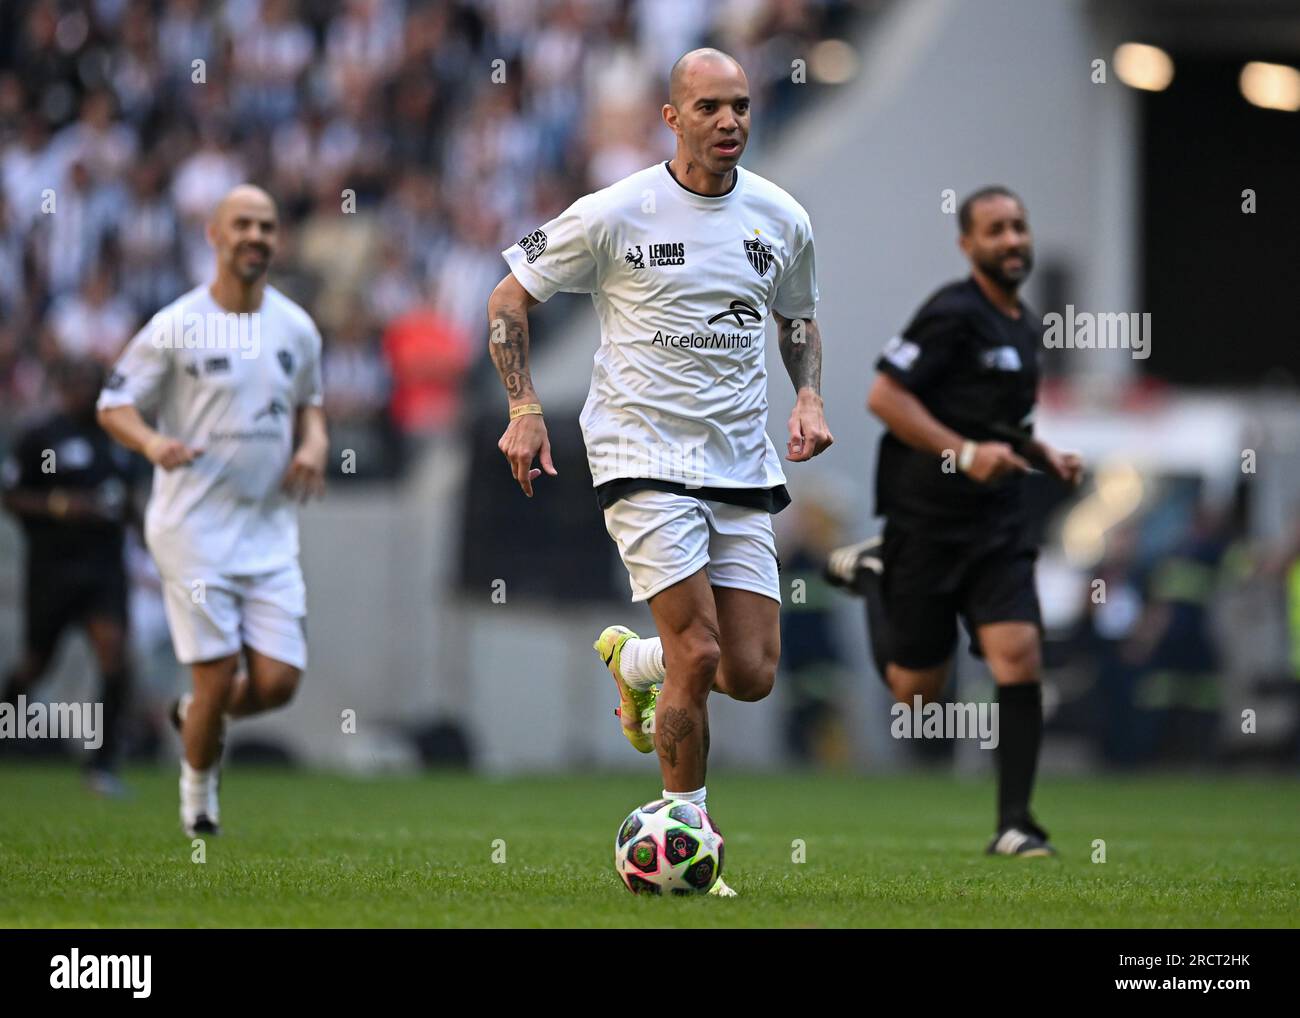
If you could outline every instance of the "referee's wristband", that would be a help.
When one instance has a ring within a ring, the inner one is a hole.
[[[537,403],[530,403],[511,408],[509,412],[509,417],[511,421],[515,420],[526,415],[543,415],[543,409],[541,405]]]
[[[971,440],[966,440],[963,443],[958,456],[957,464],[962,473],[968,473],[973,464],[977,451],[977,443]]]

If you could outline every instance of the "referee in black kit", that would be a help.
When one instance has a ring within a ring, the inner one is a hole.
[[[989,854],[1045,857],[1056,853],[1029,810],[1042,733],[1040,614],[1034,580],[1036,549],[1026,529],[1024,475],[1039,469],[1074,487],[1082,475],[1081,460],[1032,438],[1042,326],[1017,295],[1033,264],[1032,240],[1023,203],[1008,189],[994,185],[974,192],[961,204],[959,245],[973,269],[967,279],[944,286],[925,302],[901,336],[890,340],[879,359],[867,406],[886,426],[877,458],[876,509],[885,519],[884,536],[832,552],[826,569],[829,580],[865,596],[873,659],[898,702],[935,701],[946,683],[961,616],[971,637],[972,650],[986,660],[998,687],[998,819]]]
[[[84,775],[88,788],[97,794],[114,797],[126,792],[117,774],[121,754],[123,727],[132,684],[128,645],[128,579],[123,553],[126,527],[136,519],[131,490],[137,473],[131,458],[106,435],[95,421],[95,402],[104,382],[102,367],[90,360],[59,361],[54,374],[62,405],[57,414],[22,433],[0,470],[0,503],[22,524],[27,540],[25,608],[26,624],[22,655],[0,685],[0,702],[18,706],[20,696],[30,694],[50,669],[66,629],[83,628],[100,671],[103,712],[100,745],[87,760]]]

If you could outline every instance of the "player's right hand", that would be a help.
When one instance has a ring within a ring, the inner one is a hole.
[[[1032,471],[1031,465],[1014,451],[1010,445],[1000,442],[981,442],[976,445],[975,454],[967,475],[979,483],[988,483],[1014,472],[1026,473]]]
[[[533,481],[544,471],[551,476],[557,476],[557,472],[553,465],[548,435],[542,414],[527,414],[511,421],[499,442],[498,447],[508,460],[513,475],[527,497],[533,497]],[[542,469],[533,468],[532,463],[539,457]]]
[[[188,465],[203,454],[201,449],[193,449],[177,439],[167,437],[157,433],[146,443],[143,453],[155,465],[167,470]]]

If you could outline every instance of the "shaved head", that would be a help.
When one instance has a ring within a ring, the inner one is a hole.
[[[259,287],[263,285],[270,263],[278,248],[279,234],[278,214],[274,200],[263,188],[245,183],[235,187],[222,198],[213,211],[207,226],[207,237],[217,256],[218,284],[223,287]]]
[[[689,101],[688,88],[696,82],[702,73],[732,72],[744,82],[747,92],[747,78],[738,61],[728,54],[714,48],[704,47],[687,52],[676,61],[671,69],[669,81],[669,103],[681,110],[683,103]]]
[[[275,203],[268,192],[254,184],[244,183],[231,189],[218,203],[214,209],[211,218],[212,223],[218,222],[234,208],[247,206],[260,207],[261,211],[269,210],[274,217],[277,213]]]
[[[705,194],[724,194],[736,180],[733,171],[740,159],[748,139],[750,123],[750,101],[748,80],[742,67],[732,56],[712,48],[699,48],[686,53],[676,61],[671,70],[669,102],[662,107],[662,119],[677,137],[677,152],[670,166],[681,184]]]

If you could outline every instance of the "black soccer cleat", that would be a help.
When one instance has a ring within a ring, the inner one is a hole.
[[[184,829],[187,836],[192,838],[202,836],[220,836],[220,826],[205,814],[201,814],[191,823],[186,824]]]
[[[881,557],[882,539],[879,535],[864,541],[835,549],[829,554],[823,572],[825,579],[833,585],[852,593],[865,597],[870,583],[877,583],[883,572],[883,561]]]
[[[883,538],[878,535],[858,543],[835,549],[829,554],[823,573],[829,583],[864,599],[868,638],[872,658],[881,681],[888,687],[887,670],[891,658],[888,620],[883,596]]]
[[[1017,826],[1009,826],[1000,831],[990,843],[986,851],[987,855],[1017,856],[1022,858],[1053,857],[1057,855],[1055,848],[1048,842],[1046,831],[1031,822]]]

